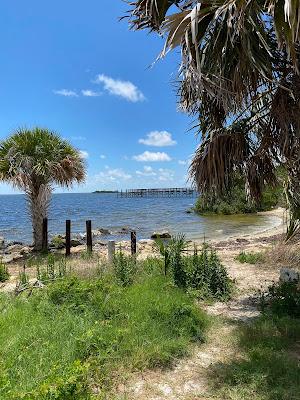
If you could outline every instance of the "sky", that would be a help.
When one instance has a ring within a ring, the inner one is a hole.
[[[128,5],[121,0],[53,0],[49,1],[31,0],[0,0],[0,140],[10,135],[19,127],[46,127],[57,132],[79,149],[87,164],[87,178],[84,184],[71,188],[75,192],[89,192],[95,190],[188,186],[187,177],[188,162],[197,145],[196,133],[191,131],[192,119],[177,110],[174,82],[180,59],[178,51],[168,55],[166,59],[154,63],[163,46],[163,39],[147,32],[135,32],[129,29],[127,20],[118,21],[128,9]],[[13,189],[8,185],[0,184],[0,194],[13,193]],[[55,188],[59,193],[63,189]]]

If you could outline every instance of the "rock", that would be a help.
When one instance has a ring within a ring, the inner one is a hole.
[[[3,248],[5,244],[5,240],[4,237],[0,236],[0,248]]]
[[[111,233],[108,229],[102,228],[98,228],[98,232],[101,234],[106,235],[110,235]]]
[[[286,268],[282,268],[280,271],[280,281],[285,282],[299,282],[300,280],[300,274],[299,272],[292,269]]]
[[[82,241],[83,240],[75,239],[71,239],[71,247],[75,247],[79,246],[83,244]]]
[[[122,227],[120,231],[116,232],[119,234],[128,234],[132,231],[127,227]]]
[[[6,264],[8,264],[23,258],[24,257],[20,254],[18,253],[14,253],[12,254],[3,256],[1,259],[2,262]]]
[[[23,255],[27,255],[31,252],[31,248],[27,246],[23,247],[20,251],[20,254]]]
[[[159,238],[164,239],[169,239],[171,238],[171,234],[167,231],[162,231],[160,232],[155,232],[151,235],[151,239],[155,239]]]
[[[187,209],[186,212],[188,214],[192,214],[194,212],[193,209]]]
[[[9,245],[6,250],[10,253],[20,252],[23,249],[24,245],[22,244],[12,244],[14,245]]]

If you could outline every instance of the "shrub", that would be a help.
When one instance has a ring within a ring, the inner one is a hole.
[[[8,269],[7,267],[4,263],[0,262],[0,282],[4,282],[8,280],[10,276],[9,271],[8,273]]]
[[[185,257],[185,261],[188,278],[188,287],[197,291],[199,297],[204,298],[210,298],[225,299],[230,296],[232,289],[232,282],[229,277],[225,267],[222,264],[215,251],[206,244],[204,244],[200,253],[195,252],[194,256],[189,256]]]
[[[124,286],[128,286],[132,284],[134,280],[134,277],[137,271],[137,266],[136,257],[132,256],[128,256],[123,253],[122,251],[119,251],[115,254],[113,266],[114,264],[114,271],[117,278],[120,283]]]
[[[241,214],[254,213],[258,211],[264,211],[269,210],[279,205],[284,205],[283,185],[282,180],[284,179],[280,176],[281,172],[277,170],[277,174],[281,183],[276,187],[266,187],[263,192],[261,201],[257,204],[250,201],[247,197],[245,189],[245,180],[241,175],[237,174],[233,177],[233,182],[231,190],[219,195],[212,192],[202,194],[198,199],[195,206],[195,211],[202,215],[209,214],[217,214],[224,215]]]
[[[265,258],[264,254],[261,252],[251,252],[247,253],[243,251],[239,253],[239,255],[235,257],[235,260],[239,261],[240,263],[244,263],[255,264],[261,262],[263,262]]]
[[[300,316],[300,282],[278,282],[269,287],[268,292],[261,296],[261,306],[263,310],[269,310],[273,313],[280,316],[287,315],[299,318]]]

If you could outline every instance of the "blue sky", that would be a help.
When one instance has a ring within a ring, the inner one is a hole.
[[[99,189],[121,189],[143,187],[186,186],[187,161],[195,149],[197,143],[193,132],[188,131],[192,123],[190,118],[176,110],[176,97],[173,83],[179,61],[179,55],[175,53],[150,67],[162,48],[164,41],[153,34],[130,31],[126,20],[119,22],[119,17],[123,15],[128,7],[122,0],[92,0],[78,1],[2,0],[0,4],[0,48],[1,52],[0,67],[0,139],[5,138],[18,127],[44,126],[56,131],[82,151],[88,166],[88,176],[85,184],[72,190],[84,192]],[[0,183],[0,193],[13,193],[12,188]]]

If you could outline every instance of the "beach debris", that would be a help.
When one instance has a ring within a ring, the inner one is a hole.
[[[151,239],[159,239],[157,238],[165,239],[169,239],[171,238],[171,234],[167,231],[162,231],[160,232],[155,232],[151,235]]]
[[[299,272],[289,268],[282,268],[280,271],[280,281],[283,282],[299,282],[300,280],[300,274]]]

